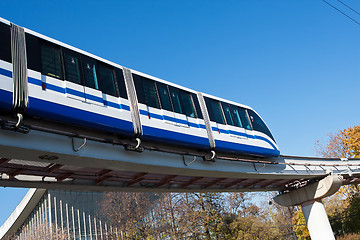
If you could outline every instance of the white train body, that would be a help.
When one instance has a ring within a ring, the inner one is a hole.
[[[77,126],[113,133],[126,138],[137,138],[142,140],[188,148],[263,157],[279,157],[279,150],[275,141],[262,119],[250,107],[198,92],[124,67],[29,30],[20,27],[0,18],[0,109],[2,113],[17,112],[23,113],[27,117],[35,117],[47,121],[54,121],[68,125]],[[21,51],[22,44],[25,50]]]

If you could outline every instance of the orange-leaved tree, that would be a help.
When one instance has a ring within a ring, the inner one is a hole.
[[[334,195],[325,199],[325,203],[327,211],[334,233],[338,236],[349,234],[360,233],[360,189],[358,184],[351,184],[353,185],[344,186]],[[322,145],[319,140],[316,143],[317,153],[323,157],[330,158],[360,158],[360,125],[351,127],[341,130],[334,134],[328,134],[329,138],[326,144]]]
[[[329,139],[325,145],[322,145],[319,139],[316,143],[317,153],[323,157],[334,158],[360,158],[360,125],[351,127],[340,131],[336,133],[332,133],[328,134]]]

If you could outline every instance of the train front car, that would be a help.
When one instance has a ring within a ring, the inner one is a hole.
[[[204,97],[209,115],[212,133],[214,139],[216,152],[230,153],[244,155],[248,155],[262,157],[278,157],[280,153],[276,143],[270,131],[264,122],[257,113],[248,106],[242,105],[212,96],[204,94]]]

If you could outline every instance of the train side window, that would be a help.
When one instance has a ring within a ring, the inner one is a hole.
[[[173,87],[169,87],[170,95],[173,104],[174,110],[174,112],[178,113],[183,114],[183,110],[181,104],[181,102],[178,89],[177,89]]]
[[[10,26],[4,23],[0,23],[0,59],[4,61],[11,62],[12,62],[11,55],[11,37]]]
[[[135,87],[138,101],[139,103],[146,104],[145,96],[143,86],[142,88],[142,84],[141,77],[135,74],[132,74]]]
[[[133,73],[133,77],[137,94],[139,102],[147,105],[148,106],[156,108],[160,108],[158,100],[156,91],[155,82],[146,78],[140,76]]]
[[[223,109],[227,124],[230,125],[235,126],[235,123],[234,123],[230,107],[230,105],[226,103],[222,102],[221,103]]]
[[[46,75],[60,79],[62,79],[61,63],[60,58],[60,49],[57,47],[47,44],[42,44],[41,47],[42,70],[42,74]]]
[[[94,60],[83,56],[82,59],[82,63],[84,82],[85,86],[98,90],[99,88],[97,73],[96,61]]]
[[[115,85],[114,77],[112,68],[104,64],[99,64],[98,69],[97,67],[97,72],[99,87],[99,91],[100,89],[103,93],[108,94],[113,96],[117,96]]]
[[[76,53],[73,53],[69,51],[64,51],[64,56],[65,74],[65,78],[66,80],[74,83],[81,84],[80,68],[79,57]]]
[[[211,121],[213,121],[221,124],[225,124],[223,116],[221,109],[220,103],[217,101],[207,98],[205,98],[205,100],[209,115]]]
[[[190,94],[184,91],[180,91],[180,97],[181,103],[183,110],[184,114],[189,117],[195,118],[196,117],[195,114],[194,106],[193,105]]]
[[[42,67],[41,60],[41,47],[40,40],[39,38],[27,33],[25,33],[26,45],[27,65],[28,68],[35,71],[40,72],[41,72],[41,65]]]
[[[168,86],[162,83],[156,82],[156,84],[158,91],[161,104],[162,109],[168,110],[169,111],[173,111],[170,98],[169,92],[167,87]]]
[[[116,68],[115,71],[116,80],[119,91],[120,97],[127,99],[127,94],[123,72],[121,69]]]
[[[235,126],[243,128],[243,125],[241,119],[240,112],[239,108],[232,105],[230,106],[231,110],[231,111],[233,118]]]
[[[252,124],[254,130],[259,131],[267,135],[272,139],[275,141],[270,131],[267,127],[265,123],[262,120],[253,110],[249,109],[247,110]]]
[[[203,119],[203,118],[199,102],[197,96],[197,95],[192,93],[192,95],[191,93],[192,97],[195,107],[197,115],[197,118]]]
[[[238,107],[237,108],[240,115],[241,121],[243,125],[244,128],[248,130],[249,130],[253,129],[251,127],[250,121],[247,114],[245,109]]]

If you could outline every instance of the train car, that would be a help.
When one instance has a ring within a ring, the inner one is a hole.
[[[19,113],[28,118],[37,118],[43,121],[55,121],[59,123],[112,133],[125,138],[132,138],[137,140],[138,145],[143,141],[211,152],[213,160],[216,152],[263,157],[279,157],[279,149],[269,129],[257,113],[250,107],[189,89],[172,83],[122,66],[9,22],[0,18],[0,112],[5,113]]]

